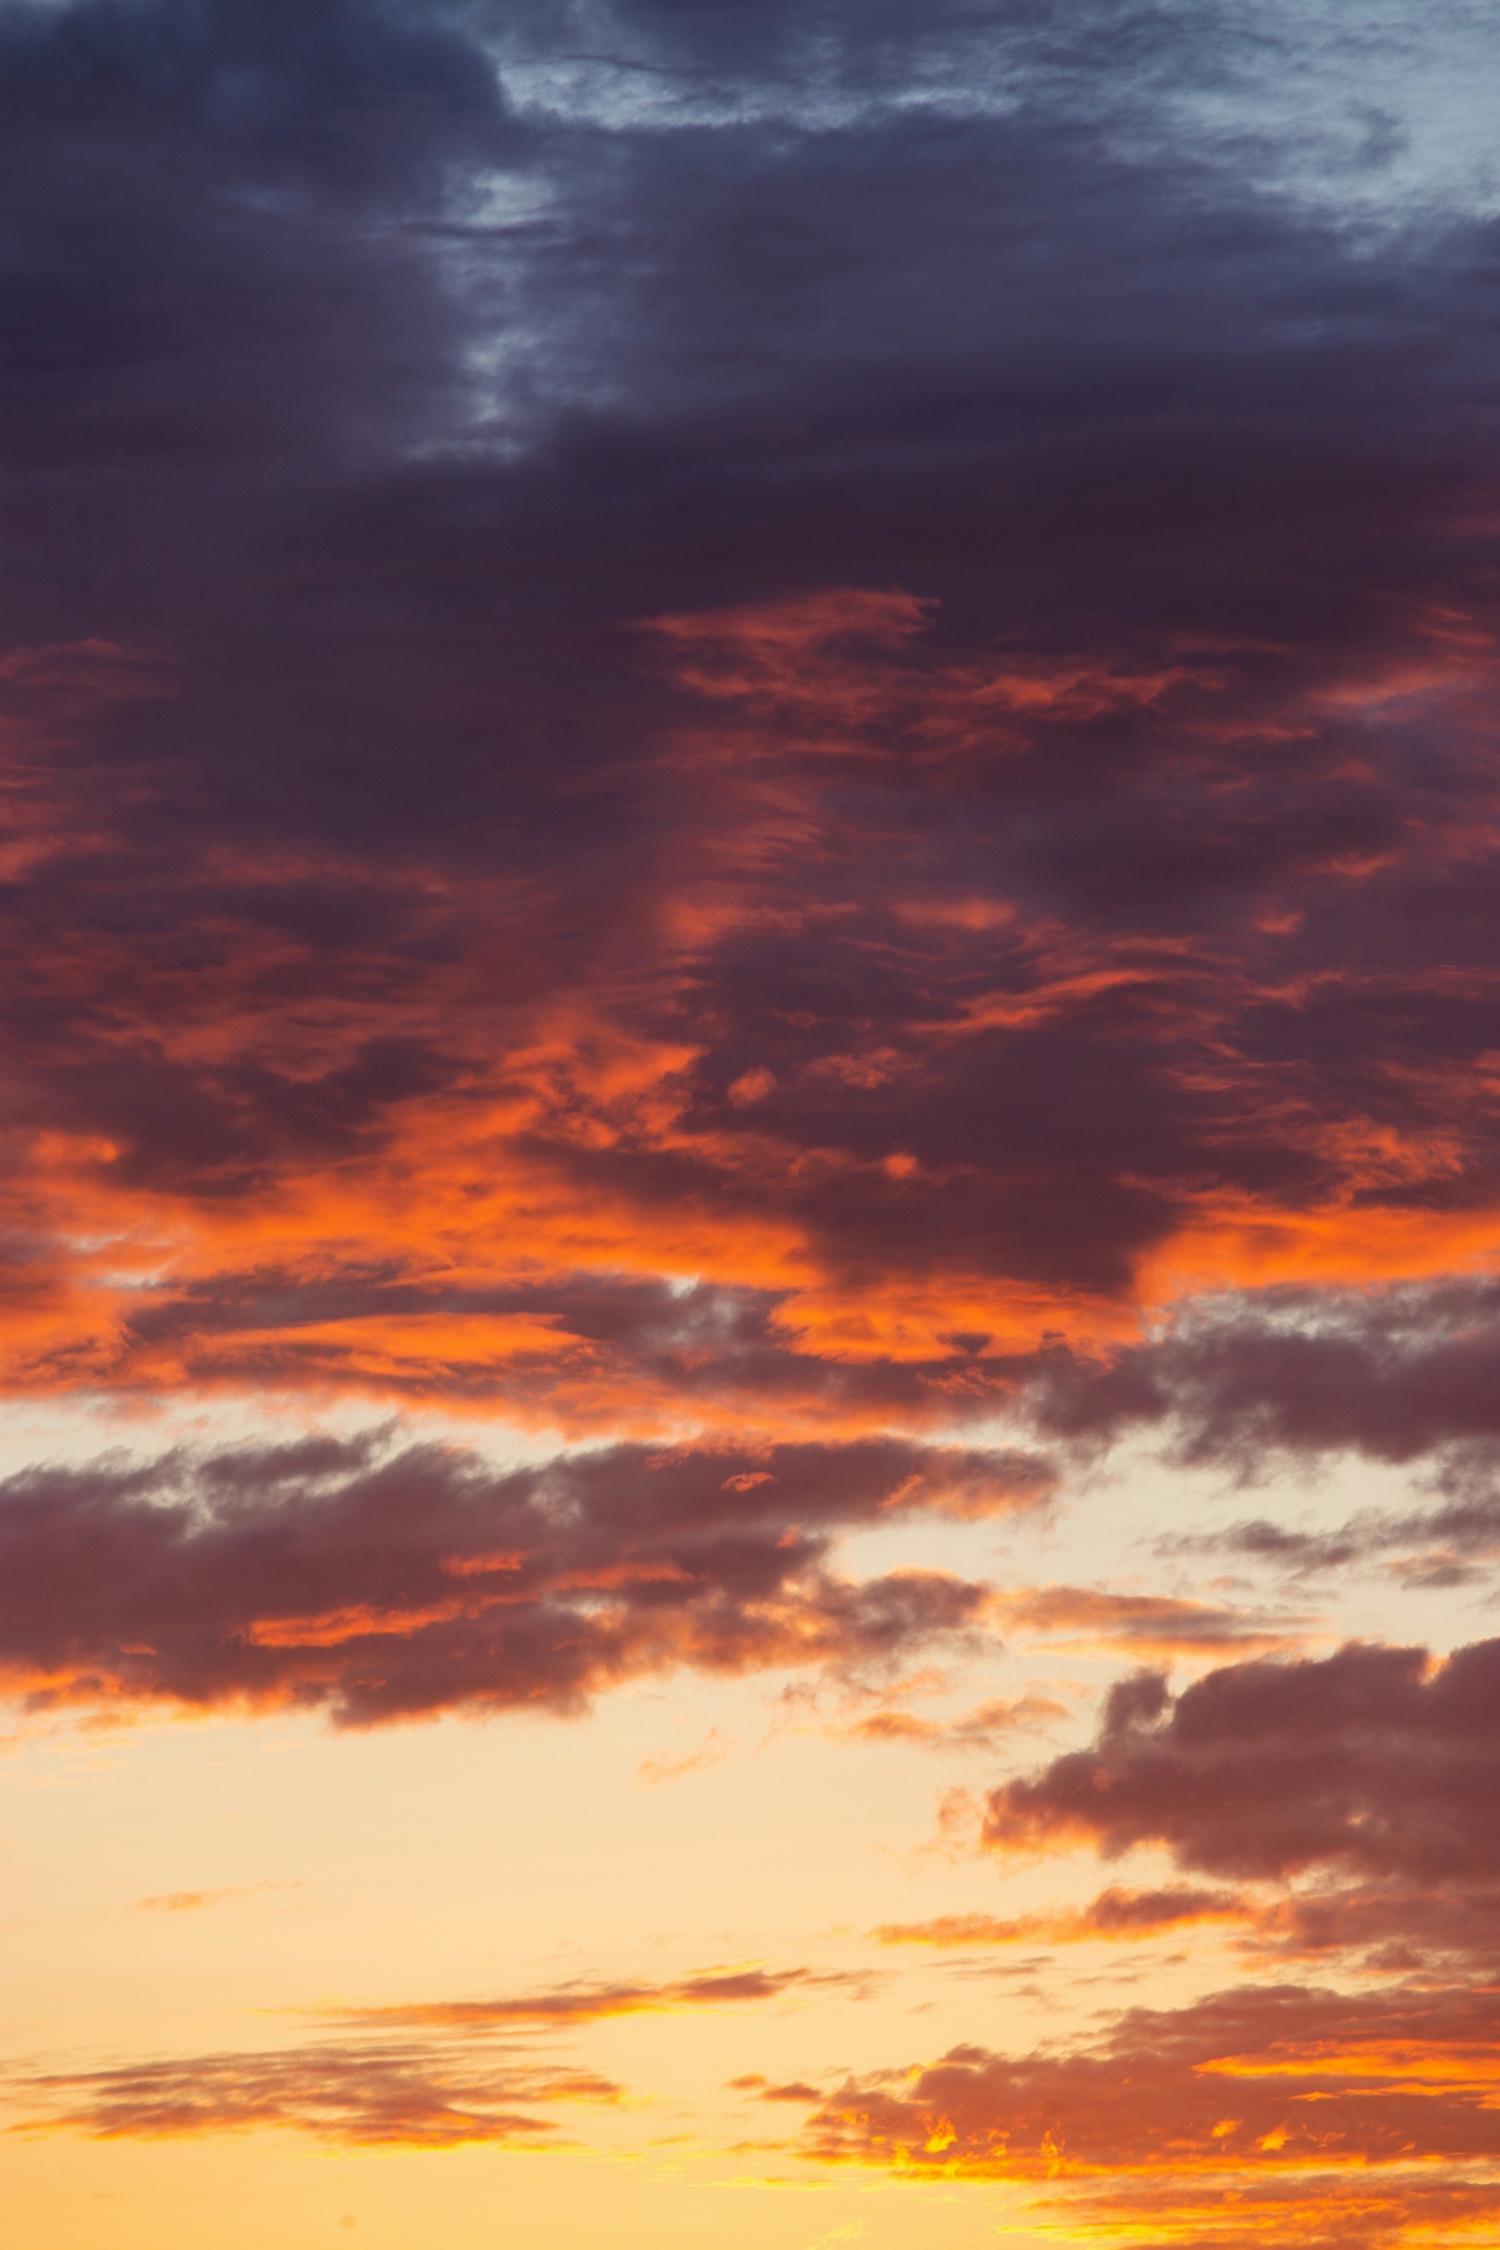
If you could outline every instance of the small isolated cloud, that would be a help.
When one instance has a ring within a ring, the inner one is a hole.
[[[732,1738],[713,1727],[696,1749],[677,1755],[664,1753],[641,1760],[637,1768],[638,1778],[651,1785],[681,1779],[692,1773],[715,1765],[731,1754],[736,1746]]]
[[[1013,1699],[992,1699],[952,1719],[928,1718],[896,1705],[876,1709],[846,1725],[827,1730],[839,1739],[865,1743],[906,1745],[934,1751],[990,1751],[1009,1736],[1044,1732],[1048,1726],[1069,1716],[1066,1707],[1047,1695],[1027,1694]]]
[[[1066,1650],[1106,1649],[1156,1657],[1196,1659],[1225,1651],[1280,1652],[1300,1645],[1317,1620],[1309,1616],[1240,1608],[1169,1595],[1120,1593],[1084,1587],[1051,1585],[998,1591],[992,1598],[992,1612],[1007,1631],[1019,1637],[1043,1640]]]
[[[293,1890],[303,1887],[300,1881],[263,1881],[258,1883],[199,1890],[183,1890],[150,1896],[136,1902],[138,1910],[174,1912],[193,1911],[274,1892]]]
[[[533,1994],[384,2006],[327,2009],[319,2012],[349,2024],[481,2031],[508,2024],[572,2024],[640,2014],[669,2014],[839,1992],[851,1997],[864,1997],[870,1978],[847,1972],[817,1971],[804,1967],[778,1971],[747,1967],[709,1970],[685,1978],[659,1983],[578,1983]]]

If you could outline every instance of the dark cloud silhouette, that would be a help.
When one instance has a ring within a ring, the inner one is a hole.
[[[1455,1475],[1487,1468],[1500,1441],[1494,1377],[1500,1364],[1500,1300],[1491,1281],[1454,1278],[1441,1282],[1352,1289],[1276,1289],[1200,1302],[1164,1333],[1097,1366],[1060,1356],[1040,1373],[1034,1394],[1039,1422],[1053,1435],[1112,1437],[1138,1426],[1169,1425],[1175,1457],[1188,1464],[1217,1463],[1251,1477],[1268,1460],[1348,1451],[1398,1465],[1435,1455]]]
[[[1422,1887],[1438,1925],[1453,1923],[1445,1886],[1490,1892],[1494,1883],[1500,1641],[1471,1644],[1437,1664],[1421,1649],[1353,1643],[1327,1658],[1247,1662],[1210,1671],[1173,1699],[1162,1676],[1143,1672],[1111,1689],[1097,1741],[992,1792],[983,1835],[990,1849],[1012,1852],[1088,1841],[1110,1857],[1146,1843],[1165,1847],[1182,1868],[1237,1879],[1344,1878],[1354,1885],[1347,1942],[1359,1944],[1384,1889],[1388,1935],[1398,1907],[1407,1913],[1406,1936],[1422,1945]],[[1337,1909],[1341,1892],[1312,1900],[1308,1914]]]
[[[22,1473],[0,1491],[6,1586],[3,1659],[10,1686],[36,1707],[83,1702],[325,1706],[340,1723],[364,1725],[455,1710],[580,1709],[595,1692],[624,1679],[684,1665],[730,1673],[787,1665],[881,1667],[923,1643],[972,1639],[986,1631],[986,1587],[937,1572],[908,1570],[853,1582],[828,1567],[835,1530],[920,1507],[1003,1510],[1014,1504],[1005,1458],[877,1440],[847,1447],[611,1448],[501,1475],[465,1454],[420,1444],[384,1455],[374,1441],[307,1440],[276,1449]]]
[[[298,1385],[487,1403],[582,1432],[635,1415],[929,1422],[1003,1404],[1053,1331],[1102,1363],[1184,1287],[1427,1278],[1469,1262],[1491,1223],[1492,711],[1488,223],[1455,214],[1359,237],[1251,183],[1231,145],[1185,141],[1173,100],[1250,67],[1220,11],[510,9],[328,0],[297,8],[81,0],[0,14],[13,354],[0,471],[13,634],[0,666],[8,738],[5,1036],[17,1127],[4,1216],[16,1291],[3,1371],[13,1387]],[[1098,1429],[1114,1410],[1053,1385],[1055,1413]],[[1127,1355],[1116,1400],[1167,1377]]]

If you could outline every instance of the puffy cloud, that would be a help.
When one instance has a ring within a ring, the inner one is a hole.
[[[1436,1665],[1422,1649],[1353,1644],[1324,1659],[1248,1663],[1212,1670],[1172,1700],[1162,1677],[1143,1673],[1113,1688],[1097,1742],[996,1790],[990,1797],[984,1837],[991,1848],[1008,1852],[1086,1839],[1111,1856],[1145,1842],[1164,1846],[1183,1867],[1227,1877],[1279,1877],[1316,1869],[1423,1881],[1490,1877],[1495,1864],[1500,1713],[1500,1641],[1474,1643]]]
[[[1438,1663],[1420,1649],[1353,1644],[1326,1658],[1247,1662],[1210,1671],[1172,1699],[1161,1677],[1143,1673],[1113,1688],[1096,1742],[990,1792],[982,1840],[997,1853],[1052,1851],[1087,1843],[1111,1857],[1141,1845],[1166,1849],[1178,1866],[1249,1886],[1221,1903],[1237,1947],[1262,1961],[1321,1959],[1372,1972],[1449,1982],[1467,1977],[1486,1990],[1500,1961],[1500,1886],[1496,1885],[1497,1679],[1500,1642],[1471,1644]],[[1036,1938],[1090,1934],[1090,1908],[1079,1917],[1034,1917]],[[1005,1942],[1013,1926],[975,1917],[976,1942]]]
[[[905,1570],[857,1583],[833,1574],[827,1558],[833,1532],[907,1509],[1014,1505],[1006,1458],[884,1440],[843,1447],[612,1448],[499,1474],[468,1455],[426,1444],[390,1452],[367,1440],[312,1439],[278,1448],[23,1472],[0,1490],[0,1539],[6,1552],[3,1658],[9,1686],[36,1706],[84,1702],[325,1706],[340,1723],[362,1725],[453,1710],[575,1709],[615,1681],[680,1666],[730,1673],[779,1666],[883,1665],[924,1642],[971,1638],[985,1629],[986,1588],[938,1572]]]

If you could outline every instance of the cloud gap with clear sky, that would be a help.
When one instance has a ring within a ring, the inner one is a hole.
[[[1240,9],[1200,0],[0,0],[0,916],[6,1095],[0,1187],[0,1634],[9,1990],[1,2154],[26,2250],[445,2244],[824,2244],[1468,2245],[1500,2218],[1493,1785],[1500,1748],[1500,1002],[1497,540],[1495,22],[1469,0]]]

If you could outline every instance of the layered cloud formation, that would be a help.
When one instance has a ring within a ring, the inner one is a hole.
[[[1090,1899],[889,1919],[882,1963],[1014,1946],[1199,1945],[1249,1978],[1024,2055],[985,2033],[915,2076],[741,2074],[752,2093],[814,2101],[810,2157],[1025,2182],[1065,2176],[1079,2219],[1174,2243],[1432,2241],[1494,2223],[1495,1643],[1466,1615],[1459,1649],[1312,1640],[1324,1595],[1484,1593],[1500,1548],[1500,1167],[1494,203],[1469,90],[1492,43],[1458,0],[1415,18],[1198,5],[379,0],[12,0],[0,6],[5,402],[0,438],[0,1022],[7,1086],[0,1192],[0,1389],[73,1437],[0,1480],[0,1680],[29,1713],[323,1713],[338,1726],[587,1707],[632,1681],[800,1673],[874,1686],[826,1734],[984,1757],[982,1865],[1155,1854]],[[107,2135],[283,2123],[351,2144],[546,2139],[548,2101],[615,2097],[591,2067],[459,2047],[451,2008],[302,2048],[33,2074],[56,2120]],[[1035,1582],[996,1542],[1063,1521],[1079,1480],[1144,1446],[1176,1472],[1409,1472],[1312,1524],[1269,1502],[1152,1525],[1145,1578],[1110,1587],[1076,1554]],[[1114,1678],[1095,1739],[1015,1771],[1093,1683],[986,1683],[956,1719],[906,1709],[901,1668],[993,1652],[999,1640],[1196,1672]],[[683,1980],[602,1979],[607,1992],[697,2005]],[[133,1415],[128,1452],[81,1440],[103,1411]],[[193,1434],[152,1438],[164,1401]]]
[[[1219,1887],[1178,1883],[1150,1892],[1110,1887],[1081,1911],[1007,1921],[977,1915],[879,1931],[887,1944],[968,1947],[1143,1941],[1206,1926],[1238,1930],[1245,1954],[1362,1974],[1364,1990],[1291,1981],[1230,1986],[1180,2009],[1130,2008],[1091,2041],[1011,2056],[967,2045],[916,2071],[890,2071],[834,2088],[807,2128],[817,2155],[945,2176],[1060,2182],[1072,2220],[1176,2242],[1441,2240],[1493,2225],[1500,2201],[1495,2120],[1500,2031],[1494,2000],[1500,1907],[1493,1828],[1500,1711],[1494,1687],[1500,1645],[1491,1640],[1434,1665],[1422,1650],[1352,1646],[1323,1661],[1255,1662],[1213,1670],[1171,1700],[1160,1677],[1142,1673],[1112,1691],[1097,1743],[999,1787],[989,1799],[984,1841],[1000,1854],[1043,1851],[1080,1839],[1111,1857],[1155,1844],[1181,1869],[1220,1878]]]
[[[773,104],[801,32],[768,19],[742,50],[723,12],[622,15],[600,49],[741,89],[718,127],[549,109],[507,91],[479,12],[176,7],[159,3],[6,15],[13,225],[12,640],[3,660],[10,942],[12,1386],[336,1385],[594,1430],[693,1417],[931,1424],[1010,1399],[1048,1336],[1108,1354],[1184,1289],[1407,1286],[1398,1324],[1419,1367],[1453,1300],[1408,1293],[1483,1259],[1493,1235],[1491,432],[1480,408],[1488,223],[1458,215],[1371,242],[1160,145],[1122,155],[1103,118],[1059,133],[1040,20],[1001,42],[1022,93],[958,112],[894,99],[897,52],[934,54],[958,26],[829,21],[822,47],[859,116],[756,123],[755,70]]]
[[[376,1443],[314,1439],[267,1452],[22,1473],[0,1495],[7,1612],[0,1642],[9,1685],[36,1708],[69,1703],[328,1706],[343,1723],[366,1724],[460,1709],[581,1708],[601,1687],[685,1665],[723,1674],[798,1664],[882,1666],[924,1644],[977,1635],[986,1624],[987,1588],[947,1573],[907,1570],[853,1583],[827,1567],[832,1531],[923,1508],[1002,1512],[1030,1494],[1026,1461],[886,1441],[741,1452],[618,1446],[539,1469],[494,1475],[471,1457],[420,1445],[384,1457]]]

